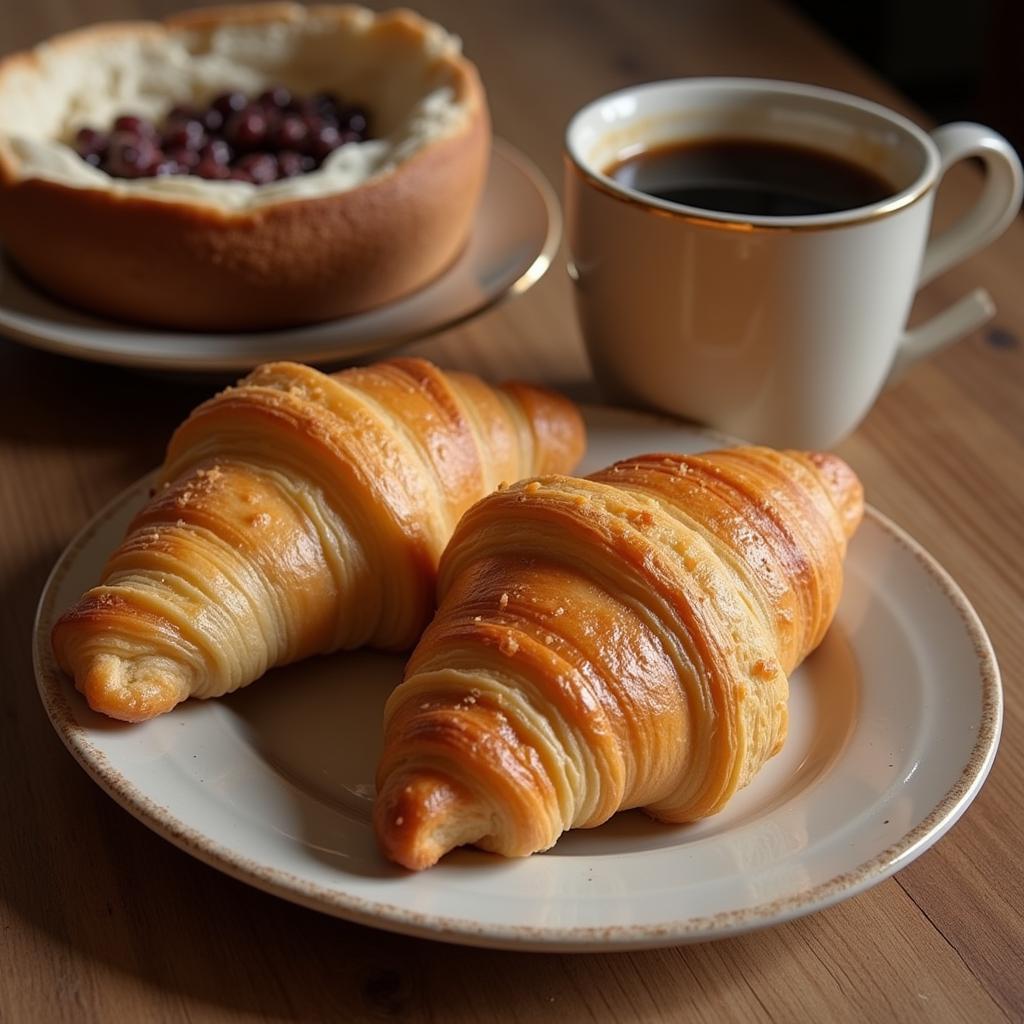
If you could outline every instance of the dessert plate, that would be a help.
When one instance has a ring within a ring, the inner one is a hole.
[[[324,323],[286,330],[240,333],[198,333],[170,331],[118,323],[75,310],[37,290],[4,261],[0,261],[0,334],[34,347],[89,360],[157,370],[216,372],[245,370],[265,361],[284,359],[322,364],[348,361],[456,326],[508,297],[526,292],[547,270],[561,237],[561,214],[555,193],[538,169],[523,154],[508,144],[496,139],[482,201],[467,247],[448,271],[418,292],[378,309]]]
[[[798,917],[854,895],[898,871],[940,838],[958,819],[983,784],[995,753],[1001,722],[1001,689],[994,654],[979,620],[956,584],[916,542],[872,509],[850,545],[842,604],[825,642],[792,677],[789,738],[783,749],[721,814],[693,825],[667,826],[630,811],[596,829],[569,833],[548,853],[513,861],[464,848],[428,871],[412,875],[384,861],[375,848],[370,818],[383,701],[402,675],[402,659],[366,652],[318,658],[288,667],[223,700],[187,702],[166,716],[133,727],[93,714],[51,657],[49,635],[56,616],[96,581],[105,558],[148,493],[146,478],[120,495],[89,524],[62,555],[41,595],[34,640],[38,688],[56,731],[93,779],[141,821],[194,856],[261,889],[343,918],[421,936],[475,945],[542,950],[602,950],[652,947],[720,937]],[[674,422],[619,410],[593,408],[588,410],[589,470],[642,451],[707,449],[721,439]]]

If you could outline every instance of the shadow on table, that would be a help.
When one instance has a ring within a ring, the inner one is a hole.
[[[184,379],[145,373],[118,367],[80,361],[27,348],[0,337],[0,379],[5,383],[4,399],[0,406],[0,438],[34,448],[57,447],[71,450],[119,447],[138,449],[144,445],[160,456],[169,433],[193,406],[224,384],[223,380]]]

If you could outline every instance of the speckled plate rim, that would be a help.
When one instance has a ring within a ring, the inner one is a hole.
[[[283,359],[327,365],[347,363],[456,328],[526,292],[546,275],[561,242],[563,223],[561,208],[553,187],[533,161],[513,145],[497,137],[492,140],[492,154],[517,171],[535,191],[546,213],[546,229],[542,238],[538,236],[520,274],[508,284],[483,295],[479,301],[453,315],[443,316],[426,326],[384,333],[362,340],[332,341],[323,337],[333,329],[356,321],[365,316],[376,316],[422,295],[442,282],[462,259],[420,290],[385,307],[333,321],[271,332],[255,332],[250,336],[263,344],[278,341],[276,348],[262,347],[250,353],[205,356],[201,359],[168,356],[165,351],[148,351],[144,340],[149,336],[172,340],[183,333],[139,326],[139,342],[131,351],[92,346],[66,337],[67,327],[58,323],[56,332],[31,328],[30,323],[42,320],[0,307],[0,335],[26,346],[61,355],[99,363],[159,372],[214,374],[247,370],[261,362]],[[96,316],[90,317],[101,330],[106,323],[119,332],[127,332],[132,328]],[[249,335],[231,332],[213,338],[244,339]],[[63,303],[40,292],[48,302],[59,306]],[[26,282],[25,287],[39,291],[34,284]],[[12,267],[6,273],[17,273]]]
[[[908,533],[869,504],[865,517],[917,561],[958,615],[977,658],[981,695],[981,713],[974,746],[958,778],[924,820],[869,860],[803,892],[747,908],[651,925],[596,927],[544,927],[489,924],[464,918],[425,913],[327,888],[246,857],[199,832],[152,800],[108,764],[104,753],[76,721],[66,694],[67,683],[50,652],[49,635],[40,624],[52,622],[57,586],[93,535],[151,480],[151,473],[116,496],[77,534],[59,558],[44,585],[33,626],[33,660],[38,690],[49,718],[70,753],[104,791],[142,823],[189,854],[243,882],[290,901],[346,920],[413,936],[473,946],[537,952],[592,952],[648,949],[723,938],[785,922],[831,906],[885,880],[934,845],[961,817],[982,787],[995,758],[1003,717],[1002,685],[994,650],[976,611],[948,572]]]

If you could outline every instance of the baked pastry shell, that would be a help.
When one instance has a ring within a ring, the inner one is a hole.
[[[474,66],[459,53],[442,55],[455,97],[466,113],[457,128],[429,141],[405,160],[349,189],[306,198],[287,198],[237,211],[182,199],[159,199],[100,188],[82,188],[20,174],[16,153],[0,137],[0,238],[7,253],[34,282],[57,297],[85,310],[117,319],[185,330],[259,330],[310,324],[365,311],[403,297],[432,281],[457,257],[466,242],[487,171],[491,132],[484,92]],[[50,50],[97,45],[132,34],[233,23],[259,24],[296,17],[294,5],[229,7],[180,15],[163,22],[96,26],[59,36],[49,42]],[[430,25],[408,11],[387,13],[389,31],[424,36]],[[30,51],[0,61],[0,91],[10,70],[35,59]],[[343,19],[351,9],[341,6],[311,9]]]

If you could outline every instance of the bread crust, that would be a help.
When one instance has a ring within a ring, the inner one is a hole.
[[[0,236],[8,253],[37,284],[63,300],[101,315],[173,329],[226,331],[280,328],[318,322],[371,309],[413,292],[435,278],[457,257],[467,238],[486,174],[491,141],[485,94],[474,66],[457,52],[439,55],[466,116],[457,130],[429,141],[408,159],[348,190],[311,197],[285,198],[244,210],[222,209],[182,199],[168,200],[121,194],[108,189],[73,187],[38,178],[20,176],[14,150],[0,136]],[[101,25],[71,32],[48,41],[51,52],[125,37],[234,23],[258,24],[306,17],[304,9],[291,4],[215,8],[175,15],[161,23],[144,22]],[[387,31],[423,39],[431,26],[409,11],[378,15]],[[0,61],[0,92],[13,72],[38,63],[32,51]],[[348,6],[309,7],[310,14],[346,22],[358,9]]]

